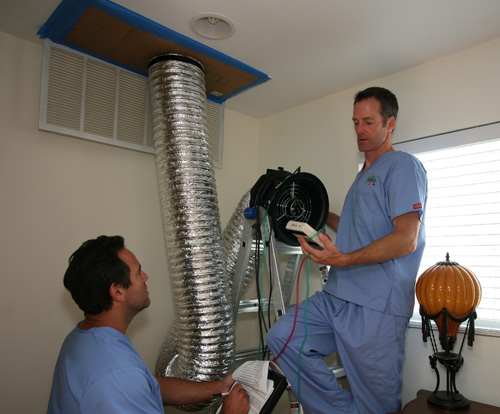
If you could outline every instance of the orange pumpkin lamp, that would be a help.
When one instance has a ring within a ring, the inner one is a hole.
[[[474,320],[476,316],[475,310],[481,299],[481,287],[477,278],[471,271],[455,262],[450,261],[447,253],[445,262],[439,262],[425,271],[418,279],[416,287],[416,295],[420,305],[420,313],[422,317],[422,329],[424,343],[430,336],[434,354],[430,359],[431,365],[437,375],[437,385],[435,390],[428,398],[429,403],[440,408],[450,410],[464,409],[470,406],[469,400],[458,393],[455,383],[455,375],[463,364],[462,352],[464,341],[468,330],[468,345],[472,346],[474,338]],[[451,352],[456,341],[457,332],[462,322],[468,320],[466,331],[458,354]],[[447,368],[447,391],[438,391],[440,379],[436,361],[438,361]],[[438,352],[436,342],[432,333],[431,320],[435,322],[439,330],[439,340],[444,352]]]

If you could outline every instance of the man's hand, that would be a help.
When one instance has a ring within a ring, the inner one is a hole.
[[[239,383],[236,383],[233,388],[229,395],[225,397],[224,402],[222,408],[221,414],[248,414],[250,407],[248,400],[248,394]]]
[[[329,236],[322,233],[318,233],[318,236],[325,246],[323,249],[316,248],[307,242],[307,237],[299,237],[299,242],[301,246],[303,254],[307,256],[309,253],[311,259],[315,262],[321,264],[338,267],[347,266],[346,257],[332,242]]]
[[[306,256],[310,253],[310,258],[317,263],[337,267],[341,267],[364,264],[383,262],[397,258],[415,251],[417,243],[420,225],[420,217],[418,212],[410,212],[397,217],[393,220],[394,230],[387,235],[377,240],[362,248],[352,252],[342,253],[331,241],[327,235],[320,233],[318,235],[320,239],[325,245],[324,250],[317,249],[310,245],[305,237],[299,237],[299,242],[303,252]]]

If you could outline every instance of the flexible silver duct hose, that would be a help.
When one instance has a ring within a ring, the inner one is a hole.
[[[229,286],[231,287],[235,276],[240,276],[235,274],[235,270],[239,252],[241,247],[243,235],[243,229],[245,222],[244,212],[250,202],[250,192],[247,192],[241,199],[224,230],[222,236],[225,255],[227,259],[227,272],[229,279]],[[156,373],[159,375],[171,375],[172,366],[176,361],[178,354],[178,344],[177,340],[178,330],[176,321],[174,321],[164,339],[156,365]],[[251,280],[254,274],[255,254],[251,253],[243,278],[243,291]]]
[[[224,250],[226,255],[228,274],[232,285],[235,275],[236,264],[241,247],[243,235],[243,229],[246,219],[244,215],[245,210],[250,204],[250,191],[248,191],[241,199],[230,219],[223,232],[223,238]],[[243,290],[246,288],[254,274],[255,254],[251,253],[247,266],[245,270],[243,285]]]
[[[166,55],[152,59],[149,66],[149,79],[152,108],[156,161],[165,238],[174,304],[175,320],[167,336],[172,337],[173,344],[166,338],[157,360],[157,374],[172,376],[198,381],[220,379],[228,372],[234,358],[234,324],[230,299],[230,286],[223,247],[217,195],[213,168],[210,160],[207,135],[206,97],[203,71],[201,65],[193,59],[175,55]],[[196,411],[210,406],[210,402],[181,407],[187,411]]]

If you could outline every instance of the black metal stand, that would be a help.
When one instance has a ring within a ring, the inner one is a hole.
[[[421,306],[420,313],[422,316],[422,329],[424,342],[430,337],[434,353],[429,357],[431,367],[435,371],[437,379],[436,387],[432,394],[428,396],[427,400],[429,404],[444,410],[462,410],[470,407],[470,401],[458,392],[456,385],[456,375],[464,362],[462,355],[465,339],[468,335],[468,343],[471,347],[474,339],[474,326],[473,322],[476,316],[474,307],[469,314],[462,318],[457,318],[452,315],[444,308],[438,314],[432,315],[428,315]],[[455,342],[456,338],[451,338],[447,336],[447,322],[448,318],[456,322],[461,322],[468,320],[461,345],[459,354],[451,352]],[[442,315],[442,328],[440,332],[440,342],[445,351],[443,352],[438,352],[437,345],[433,333],[430,321],[436,319]],[[440,383],[440,377],[437,365],[438,360],[446,369],[446,391],[439,391]]]
[[[463,364],[464,360],[459,354],[447,352],[439,352],[430,357],[430,363],[436,374],[437,378],[437,383],[436,388],[433,393],[429,395],[427,399],[428,403],[439,408],[447,410],[459,410],[469,408],[471,402],[457,391],[455,380],[456,374]],[[440,383],[440,376],[437,367],[437,360],[446,368],[446,391],[438,391]]]

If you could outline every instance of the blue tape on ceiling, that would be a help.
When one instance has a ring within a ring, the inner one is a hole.
[[[239,61],[176,32],[108,0],[63,0],[38,32],[39,36],[90,55],[147,77],[147,62],[157,54],[172,52],[186,53],[200,61],[204,65],[207,88],[207,97],[213,101],[221,103],[233,96],[269,80],[267,75]]]

